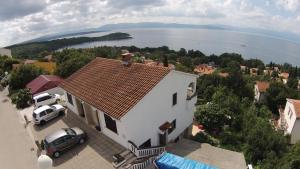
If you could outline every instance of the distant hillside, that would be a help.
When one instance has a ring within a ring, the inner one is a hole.
[[[49,51],[49,52],[57,50],[61,48],[88,42],[103,41],[119,40],[132,38],[129,34],[125,33],[117,32],[118,33],[113,33],[106,35],[98,37],[83,37],[58,39],[56,40],[37,42],[25,43],[9,46],[7,48],[11,49],[12,53],[13,56],[17,58],[35,58],[39,57],[39,54],[44,51]]]

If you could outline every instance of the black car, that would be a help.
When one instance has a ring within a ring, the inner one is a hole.
[[[57,158],[60,157],[61,153],[69,149],[78,144],[82,144],[86,141],[87,137],[86,133],[84,131],[77,127],[73,127],[75,128],[67,128],[61,129],[47,136],[46,137],[43,141],[43,146],[46,151],[46,154],[51,157]]]

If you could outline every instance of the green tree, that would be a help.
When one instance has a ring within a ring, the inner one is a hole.
[[[288,139],[282,135],[284,134],[274,130],[269,122],[268,118],[262,118],[257,115],[257,109],[253,105],[245,114],[243,121],[243,133],[246,143],[244,148],[245,154],[247,161],[252,162],[250,163],[256,164],[266,159],[270,156],[272,152],[275,156],[280,157],[287,151]]]
[[[293,77],[289,77],[288,82],[287,80],[287,85],[289,88],[296,89],[298,88],[298,79],[297,79]]]
[[[28,83],[40,75],[44,73],[42,69],[34,66],[35,65],[23,65],[16,70],[12,72],[9,82],[9,87],[10,91],[16,90],[20,89],[25,88],[26,84]]]
[[[279,106],[284,107],[284,106],[286,103],[286,98],[298,99],[299,97],[298,92],[292,89],[287,87],[283,84],[278,82],[273,82],[275,83],[271,83],[269,88],[268,88],[266,92],[266,96],[267,104],[269,108],[273,113],[278,115],[278,110]]]

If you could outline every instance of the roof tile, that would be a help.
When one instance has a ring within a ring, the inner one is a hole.
[[[59,85],[68,92],[85,102],[113,117],[119,119],[122,117],[131,109],[162,79],[172,70],[165,67],[160,67],[148,66],[144,64],[134,63],[129,66],[124,66],[120,60],[116,60],[103,58],[97,58],[76,72]]]

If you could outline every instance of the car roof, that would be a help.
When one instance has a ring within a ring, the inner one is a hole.
[[[40,98],[43,97],[50,95],[49,93],[44,93],[37,95],[32,98],[35,99],[35,100]]]
[[[65,129],[61,129],[51,134],[46,136],[45,138],[46,142],[50,143],[57,139],[66,135],[67,135],[67,131],[66,133]]]
[[[33,113],[38,114],[46,110],[52,108],[48,105],[44,105],[44,106],[38,108],[33,111]]]

